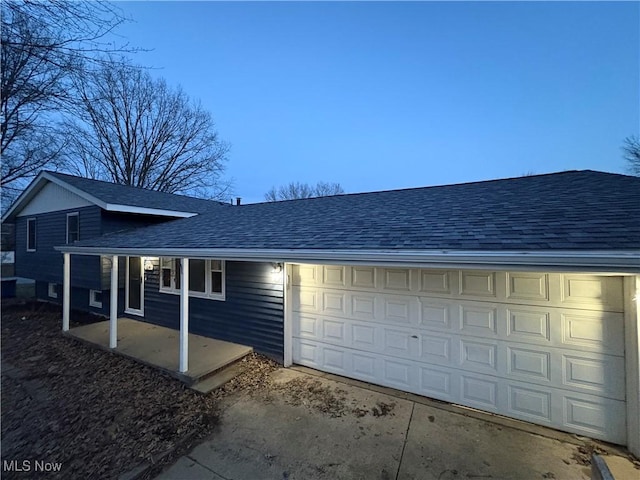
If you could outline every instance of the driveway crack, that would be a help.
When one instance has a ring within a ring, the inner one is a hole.
[[[406,445],[408,440],[408,436],[410,428],[415,407],[415,402],[412,402],[412,407],[410,416],[409,420],[404,437],[404,441],[403,443],[402,450],[395,478],[395,480],[398,480],[399,473],[401,469],[404,453]]]
[[[232,480],[224,476],[205,465],[200,462],[189,455],[186,455],[187,458],[200,466],[216,475],[225,480]]]

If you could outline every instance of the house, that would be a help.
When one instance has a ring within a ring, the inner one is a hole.
[[[117,317],[123,312],[132,317],[180,330],[180,370],[189,371],[186,331],[248,345],[289,365],[297,364],[627,446],[640,456],[640,382],[638,294],[640,287],[640,178],[592,171],[569,171],[560,173],[472,183],[217,208],[206,213],[127,232],[105,235],[55,247],[64,257],[63,329],[68,329],[75,263],[89,256],[110,259],[111,296],[123,302],[122,309],[110,309],[112,347],[116,346]],[[124,301],[116,296],[124,282]],[[117,272],[124,257],[124,278]]]
[[[61,288],[63,277],[62,255],[54,250],[54,246],[65,245],[111,233],[146,226],[195,215],[223,207],[217,202],[153,191],[47,171],[42,171],[11,206],[2,219],[3,229],[10,222],[15,223],[15,275],[35,280],[36,298],[62,303]],[[110,258],[92,256],[77,259],[73,265],[71,286],[72,290],[73,308],[105,314],[109,313],[109,283]],[[120,302],[124,304],[124,284],[125,258],[120,260],[122,274]]]

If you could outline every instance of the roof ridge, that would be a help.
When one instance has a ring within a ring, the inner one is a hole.
[[[297,202],[342,197],[351,197],[361,195],[371,195],[385,193],[414,191],[430,189],[440,189],[478,184],[486,184],[511,181],[521,179],[538,178],[548,176],[556,176],[568,174],[590,173],[610,175],[625,177],[634,177],[629,175],[586,169],[582,170],[566,170],[562,171],[528,175],[523,175],[493,179],[452,183],[439,185],[430,185],[418,187],[411,187],[360,192],[346,193],[305,198],[258,202],[252,204],[240,205],[244,207],[252,205],[261,205],[288,202]]]
[[[201,201],[211,202],[226,205],[226,202],[183,194],[180,193],[164,192],[143,187],[131,185],[121,184],[109,181],[85,177],[68,173],[49,170],[43,170],[43,172],[57,176],[71,177],[85,181],[97,182],[103,184],[134,189],[139,191],[150,192],[157,194],[176,196]]]

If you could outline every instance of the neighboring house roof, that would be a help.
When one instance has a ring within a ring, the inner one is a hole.
[[[407,260],[429,254],[444,258],[471,252],[489,257],[521,252],[547,255],[570,250],[574,256],[589,256],[592,251],[615,251],[615,257],[640,269],[640,178],[592,171],[569,171],[560,173],[451,185],[236,206],[192,218],[81,242],[71,246],[60,247],[61,251],[78,253],[99,252],[107,254],[127,252],[145,255],[182,254],[190,256],[219,254],[221,258],[265,258],[300,259],[338,261],[375,258],[368,253],[377,253],[380,260],[402,252]]]
[[[227,205],[220,202],[181,195],[161,192],[146,189],[79,177],[62,173],[47,171],[43,171],[38,175],[18,198],[3,217],[2,221],[14,218],[38,193],[44,187],[51,182],[56,184],[92,203],[108,211],[166,216],[173,217],[188,217],[207,212],[221,205]]]

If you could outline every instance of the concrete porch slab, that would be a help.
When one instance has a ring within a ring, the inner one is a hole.
[[[219,340],[189,333],[189,370],[185,373],[179,373],[179,331],[127,318],[118,318],[118,345],[116,349],[109,349],[109,321],[99,322],[70,329],[67,335],[128,357],[145,364],[160,369],[190,385],[195,383],[247,355],[253,351],[252,347]]]

